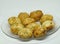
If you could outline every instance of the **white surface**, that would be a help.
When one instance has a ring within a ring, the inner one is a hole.
[[[3,23],[6,18],[7,20],[7,16],[8,17],[16,15],[19,15],[17,14],[21,11],[24,11],[29,12],[34,10],[39,9],[43,10],[44,13],[48,13],[52,14],[57,17],[59,18],[60,16],[60,12],[59,14],[60,10],[60,4],[59,6],[60,2],[59,4],[60,0],[49,0],[51,1],[47,0],[0,0],[0,44],[24,44],[24,43],[28,44],[30,42],[20,42],[19,40],[13,39],[5,35],[1,30],[1,27],[2,21]],[[40,42],[38,43],[36,43],[36,41],[35,44],[39,44],[40,43],[41,44],[60,44],[60,34],[59,36],[60,32],[60,29],[55,33],[52,35],[55,37],[45,42],[41,43]],[[31,44],[35,43],[34,42],[32,43]]]

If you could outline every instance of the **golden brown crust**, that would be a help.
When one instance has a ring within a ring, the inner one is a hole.
[[[23,39],[27,39],[32,37],[32,31],[28,28],[24,28],[18,32],[18,36]]]
[[[36,19],[34,20],[39,20],[43,14],[41,10],[37,10],[35,11],[34,11],[30,13],[30,17]]]
[[[10,17],[8,20],[9,25],[10,23],[10,29],[12,33],[13,34],[14,34],[20,37],[21,38],[23,39],[21,40],[27,40],[33,36],[34,38],[38,38],[38,39],[42,37],[42,38],[45,37],[46,33],[47,35],[47,31],[51,30],[55,25],[55,23],[53,21],[53,16],[49,14],[47,14],[43,15],[43,12],[40,10],[38,10],[30,12],[30,17],[28,13],[24,12],[19,13],[18,17]],[[37,22],[36,23],[36,21],[37,21]],[[39,23],[39,21],[40,21],[40,22]],[[41,23],[41,24],[40,25],[40,23]]]
[[[43,21],[42,27],[47,31],[51,30],[55,25],[56,24],[52,21],[48,20],[44,22]]]
[[[36,39],[37,38],[45,36],[46,33],[44,29],[43,28],[37,29],[39,28],[36,28],[33,33],[33,35]]]
[[[41,24],[42,23],[47,20],[53,20],[53,16],[49,14],[46,14],[42,16],[40,20]]]
[[[19,33],[17,32],[23,28],[25,27],[21,24],[14,24],[10,26],[11,30],[12,33],[16,35]]]
[[[41,25],[36,23],[31,23],[25,26],[33,31],[35,28],[38,29],[36,28],[40,26],[41,28]]]
[[[8,19],[8,23],[11,25],[17,23],[21,23],[20,19],[17,17],[11,17]]]
[[[25,21],[21,22],[25,25],[27,25],[36,21],[32,18],[27,18],[23,20]]]
[[[18,17],[22,22],[25,18],[29,18],[29,14],[25,12],[20,12],[22,13],[19,13]]]

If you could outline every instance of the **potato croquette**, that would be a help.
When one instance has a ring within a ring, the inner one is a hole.
[[[42,27],[47,31],[51,30],[55,25],[56,24],[52,21],[48,20],[44,22],[43,21]]]
[[[39,20],[42,16],[43,14],[41,10],[38,10],[34,11],[30,13],[30,17],[36,19],[34,20]]]
[[[18,32],[18,36],[23,39],[27,39],[32,37],[32,31],[28,28],[24,28]]]
[[[46,34],[45,30],[42,28],[36,28],[33,33],[34,38],[39,38],[45,36]]]
[[[52,21],[53,20],[53,16],[49,14],[46,14],[42,16],[40,20],[41,24],[42,23],[47,20],[51,20]]]
[[[17,17],[11,17],[8,19],[8,23],[11,25],[17,23],[21,23],[20,19]]]
[[[25,18],[29,18],[29,14],[25,12],[21,12],[18,16],[18,17],[22,22]]]
[[[38,39],[42,39],[46,37],[47,33],[51,33],[51,32],[52,31],[55,26],[55,24],[53,20],[53,16],[49,14],[44,14],[42,10],[38,10],[34,11],[30,12],[31,13],[23,12],[19,13],[17,17],[10,17],[8,20],[8,22],[10,26],[11,33],[18,36],[20,39],[24,40],[28,40],[32,38]],[[50,30],[51,30],[50,32],[49,29]]]
[[[36,21],[32,18],[27,18],[23,20],[25,21],[21,22],[25,25],[27,25]]]
[[[28,24],[26,27],[33,31],[34,29],[40,26],[41,28],[41,25],[36,23],[30,23],[32,24]]]
[[[23,28],[25,27],[21,24],[14,24],[10,26],[11,30],[12,33],[16,35],[19,33],[17,32]]]

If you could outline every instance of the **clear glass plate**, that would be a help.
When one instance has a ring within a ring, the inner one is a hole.
[[[35,38],[30,39],[29,43],[30,42],[33,42],[31,41],[36,42],[34,41],[39,42],[43,42],[48,40],[52,38],[52,37],[49,36],[52,35],[53,37],[53,35],[60,27],[60,23],[58,22],[60,22],[58,18],[54,17],[55,26],[52,30],[47,33],[46,38],[38,40],[34,39]],[[17,35],[13,35],[10,31],[10,27],[8,23],[8,19],[7,21],[8,17],[5,21],[4,19],[4,23],[2,23],[2,32],[7,35],[7,36],[12,38],[17,39],[23,42]]]

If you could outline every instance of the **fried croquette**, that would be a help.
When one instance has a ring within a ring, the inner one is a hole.
[[[14,24],[10,26],[11,30],[12,33],[16,35],[19,33],[17,32],[23,28],[25,27],[21,24]]]
[[[51,30],[55,25],[56,24],[52,21],[48,20],[44,22],[43,21],[42,27],[47,31]]]
[[[36,28],[33,33],[33,35],[35,38],[39,38],[45,36],[46,34],[46,33],[44,29],[40,27],[41,28]]]
[[[42,23],[47,20],[51,20],[52,21],[53,20],[53,16],[49,14],[46,14],[42,16],[40,20],[40,23]]]
[[[25,21],[21,22],[25,25],[27,25],[36,21],[32,18],[27,18],[23,20]]]
[[[8,23],[11,25],[17,23],[21,23],[21,20],[17,17],[11,17],[8,19]]]
[[[29,18],[29,14],[25,12],[20,12],[22,13],[19,13],[18,17],[22,22],[25,18]]]
[[[39,39],[43,39],[47,36],[44,36],[48,34],[51,32],[55,26],[55,24],[53,20],[53,16],[49,14],[45,14],[41,11],[43,10],[38,10],[30,12],[30,14],[29,14],[26,12],[22,12],[18,14],[18,17],[15,17],[13,16],[8,19],[8,22],[10,26],[10,30],[12,34],[16,35],[22,40],[30,40],[32,38]],[[51,30],[50,32],[48,31]]]
[[[38,10],[34,11],[30,13],[30,17],[36,19],[34,20],[39,20],[42,16],[43,14],[41,10]]]
[[[30,23],[32,24],[28,24],[26,27],[33,31],[34,29],[40,26],[41,28],[41,25],[36,23]]]
[[[28,39],[32,37],[32,31],[28,28],[24,28],[18,32],[18,36],[23,39]]]

